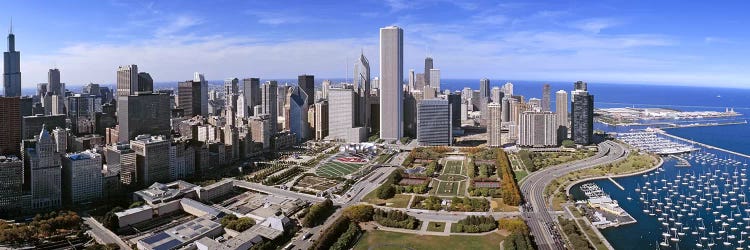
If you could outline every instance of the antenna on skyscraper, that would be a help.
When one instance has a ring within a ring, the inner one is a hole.
[[[12,28],[13,30],[12,16],[10,19],[10,23],[9,34],[12,34],[13,33]]]

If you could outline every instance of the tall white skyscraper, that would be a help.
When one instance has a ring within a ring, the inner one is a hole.
[[[430,69],[430,86],[434,88],[436,92],[440,92],[441,91],[440,80],[440,70],[438,69]]]
[[[487,145],[490,147],[498,147],[502,146],[501,135],[501,128],[502,118],[501,120],[502,112],[502,105],[498,103],[491,103],[487,105],[488,114],[487,123],[488,124],[487,129]]]
[[[402,89],[403,73],[403,30],[396,26],[389,26],[380,29],[380,72],[379,76],[380,98],[380,130],[380,139],[395,141],[403,137],[403,93]]]
[[[567,135],[567,129],[569,125],[568,114],[569,116],[568,105],[568,93],[564,90],[560,90],[555,93],[556,110],[555,110],[557,118],[557,125],[563,129],[565,129],[565,135],[562,135],[564,139]],[[558,138],[562,139],[559,133]]]
[[[505,96],[512,96],[513,94],[513,84],[511,82],[507,82],[507,83],[503,85],[502,90],[504,92]]]
[[[416,77],[414,69],[410,69],[409,71],[408,82],[410,90],[416,90],[416,85],[415,87],[416,81]]]

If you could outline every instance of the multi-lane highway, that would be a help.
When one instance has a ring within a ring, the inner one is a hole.
[[[520,188],[524,196],[526,203],[523,210],[524,218],[529,226],[537,244],[540,249],[564,249],[564,245],[558,232],[555,228],[555,222],[551,209],[548,205],[544,196],[545,188],[555,179],[568,173],[575,171],[600,165],[615,162],[628,156],[629,152],[623,145],[610,141],[606,141],[598,145],[599,152],[592,157],[543,169],[533,173],[526,177]]]

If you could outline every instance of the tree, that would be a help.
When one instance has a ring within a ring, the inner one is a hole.
[[[573,141],[569,139],[566,139],[562,141],[562,146],[566,148],[571,148],[575,147],[575,145],[574,141]]]
[[[243,217],[229,223],[229,225],[227,228],[240,232],[242,232],[250,228],[255,225],[255,221],[252,219],[247,217]]]
[[[118,206],[114,208],[105,214],[103,220],[102,224],[109,229],[114,230],[118,229],[119,227],[119,220],[115,213],[123,211],[123,208],[122,208]]]
[[[220,224],[225,227],[228,227],[229,224],[234,221],[238,219],[234,214],[227,214],[221,219]]]
[[[374,213],[374,208],[370,205],[357,205],[348,207],[343,210],[343,215],[355,222],[364,222],[371,221]]]
[[[379,188],[378,193],[378,198],[381,199],[389,199],[394,197],[396,193],[395,187],[393,187],[393,185],[387,183],[385,184]]]

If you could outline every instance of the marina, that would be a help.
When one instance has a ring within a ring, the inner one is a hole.
[[[647,131],[639,132],[616,133],[616,138],[643,151],[660,155],[681,154],[691,152],[698,149],[689,144],[683,143],[667,137],[650,129],[645,130]]]
[[[633,217],[629,215],[627,211],[620,207],[618,201],[614,200],[601,189],[598,185],[591,183],[587,183],[580,186],[581,190],[587,198],[585,201],[580,201],[576,203],[579,208],[583,208],[587,217],[593,225],[599,228],[617,227],[623,225],[637,222]]]

